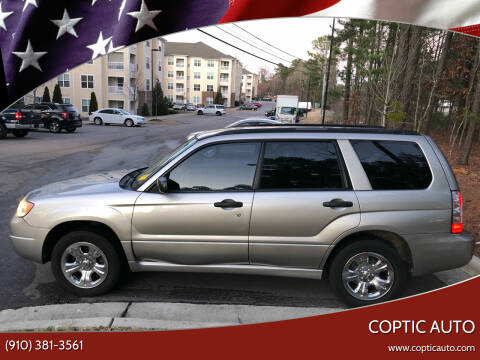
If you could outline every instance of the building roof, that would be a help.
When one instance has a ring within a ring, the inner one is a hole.
[[[211,59],[219,59],[223,58],[236,59],[229,55],[223,53],[207,45],[202,42],[191,43],[173,42],[166,42],[165,47],[165,55],[184,55],[202,58]]]

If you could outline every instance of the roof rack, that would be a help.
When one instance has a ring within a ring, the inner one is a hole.
[[[283,125],[279,125],[256,127],[244,127],[220,129],[206,132],[199,134],[203,138],[223,135],[253,133],[267,133],[302,132],[342,133],[360,133],[383,134],[408,135],[421,135],[417,132],[412,130],[390,129],[380,126],[358,125],[332,124],[325,125],[307,124],[285,124]]]

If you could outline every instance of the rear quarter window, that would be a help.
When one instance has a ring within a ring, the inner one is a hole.
[[[385,141],[363,140],[351,140],[351,143],[359,159],[374,190],[407,190],[424,189],[428,187],[432,180],[432,176],[430,168],[426,159],[421,149],[417,143],[406,141]]]

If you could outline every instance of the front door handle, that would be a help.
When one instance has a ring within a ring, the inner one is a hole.
[[[353,202],[349,201],[345,201],[342,199],[332,199],[331,201],[327,202],[323,202],[323,206],[325,207],[336,208],[340,208],[353,207]]]
[[[215,202],[214,205],[215,207],[226,208],[236,208],[243,207],[243,203],[242,202],[238,202],[234,200],[230,199],[224,199],[223,201],[219,202]]]

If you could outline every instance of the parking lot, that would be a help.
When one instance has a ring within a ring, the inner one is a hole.
[[[0,264],[0,309],[58,303],[89,301],[93,299],[79,299],[61,290],[55,283],[49,264],[37,265],[17,256],[12,249],[8,236],[8,224],[20,199],[28,192],[35,188],[58,181],[98,173],[139,168],[150,164],[178,145],[189,133],[202,130],[220,128],[240,119],[255,116],[260,116],[274,104],[267,104],[257,112],[231,110],[224,116],[199,116],[189,113],[174,115],[163,121],[149,123],[143,127],[129,128],[118,126],[104,126],[86,125],[73,133],[52,134],[45,131],[31,132],[27,137],[19,139],[10,136],[0,142],[0,214],[0,253],[2,257]],[[111,293],[94,300],[99,301],[156,301],[202,303],[300,306],[344,307],[330,290],[327,282],[303,279],[211,274],[164,273],[137,273],[125,275],[118,287]],[[409,295],[441,287],[445,284],[435,274],[413,279],[405,295]]]

